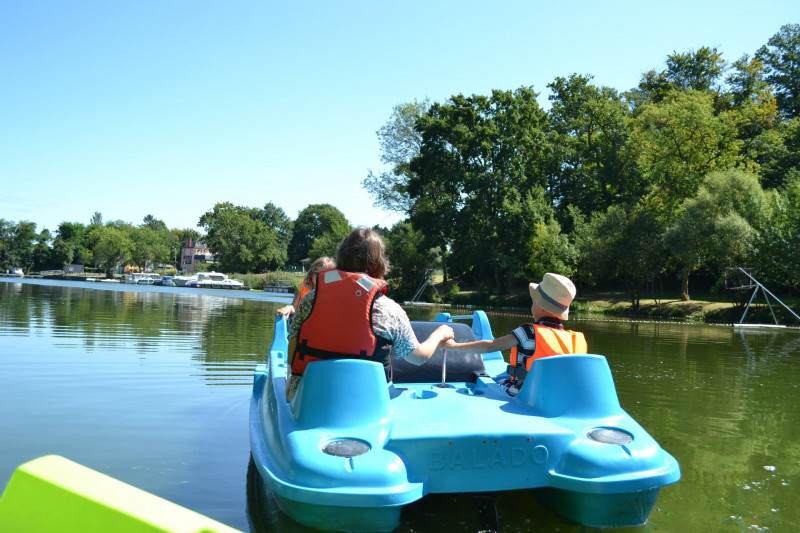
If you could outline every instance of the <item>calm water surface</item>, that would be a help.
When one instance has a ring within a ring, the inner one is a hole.
[[[248,411],[253,367],[263,361],[271,340],[275,310],[289,300],[254,292],[236,294],[180,288],[145,287],[32,280],[0,281],[0,490],[4,489],[16,466],[45,454],[58,454],[245,531],[305,531],[280,513],[249,465]],[[663,489],[649,523],[628,532],[745,531],[800,531],[800,330],[735,332],[731,327],[601,321],[573,318],[568,326],[585,332],[591,351],[608,357],[622,406],[680,461],[683,479]],[[405,509],[399,531],[475,532],[479,523],[478,506],[466,496],[432,496]],[[575,532],[592,530],[564,522],[526,493],[500,493],[496,501],[502,531]],[[522,316],[490,316],[495,335],[504,334],[524,320]],[[432,317],[432,311],[408,310],[413,319]]]

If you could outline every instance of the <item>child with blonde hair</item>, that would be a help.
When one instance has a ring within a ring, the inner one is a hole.
[[[328,256],[322,256],[313,262],[309,268],[309,270],[301,284],[300,289],[295,295],[293,302],[277,310],[277,314],[286,317],[295,313],[303,297],[316,287],[317,276],[320,271],[336,267],[334,259]]]

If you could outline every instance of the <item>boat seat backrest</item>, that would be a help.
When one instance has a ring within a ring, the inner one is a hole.
[[[442,376],[442,365],[444,358],[443,350],[438,347],[431,358],[424,364],[418,366],[396,357],[392,350],[393,382],[397,384],[402,383],[440,383]],[[475,382],[478,376],[486,375],[483,359],[480,354],[461,352],[450,352],[447,357],[446,364],[446,382]],[[412,321],[411,324],[417,338],[422,343],[435,329],[444,324],[443,322]],[[468,342],[477,340],[470,326],[464,323],[450,322],[446,324],[453,328],[456,342]]]

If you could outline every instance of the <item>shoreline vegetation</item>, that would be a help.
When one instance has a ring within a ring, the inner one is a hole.
[[[596,291],[590,290],[576,297],[570,308],[570,318],[579,319],[589,316],[596,318],[667,321],[696,324],[714,324],[727,325],[739,323],[746,306],[735,302],[728,298],[714,294],[701,294],[698,299],[683,301],[678,294],[661,297],[641,297],[638,309],[634,309],[629,294],[623,291]],[[500,305],[496,299],[480,303],[480,297],[468,298],[471,304],[459,304],[464,298],[457,299],[453,304],[440,303],[424,304],[424,305],[461,308],[483,308],[490,314],[506,314],[510,316],[530,317],[530,304],[522,305],[521,300],[530,297],[526,294],[508,295],[508,305]],[[745,322],[749,324],[774,324],[769,306],[763,298],[759,295],[752,303]],[[800,329],[800,324],[779,304],[771,299],[772,308],[781,325]],[[800,301],[796,298],[781,299],[794,310],[800,308]]]
[[[708,293],[696,295],[694,299],[687,301],[681,300],[679,293],[643,294],[640,299],[638,308],[634,309],[629,291],[585,289],[575,299],[571,306],[571,317],[579,319],[590,315],[594,318],[599,316],[615,319],[650,320],[713,324],[734,324],[740,321],[748,298],[742,303],[738,303],[728,294]],[[529,316],[530,298],[526,287],[500,297],[481,291],[464,290],[449,294],[445,301],[434,296],[445,292],[441,290],[424,292],[426,300],[417,302],[413,305],[446,309],[484,309],[490,314],[502,314],[524,318]],[[257,291],[290,284],[296,292],[303,277],[303,273],[277,272],[258,274],[228,274],[232,278],[241,281],[251,289]],[[770,308],[762,294],[753,299],[746,322],[752,324],[774,324]],[[105,273],[50,273],[44,272],[40,275],[27,276],[69,280],[82,280],[93,277],[104,278]],[[781,305],[771,298],[770,303],[775,314],[781,324],[796,328],[800,325]],[[800,308],[800,298],[794,296],[782,297],[780,299],[795,311]],[[441,287],[441,283],[433,282],[432,287]]]

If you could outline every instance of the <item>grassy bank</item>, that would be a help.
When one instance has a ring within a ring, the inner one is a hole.
[[[743,304],[736,305],[730,293],[716,294],[696,294],[692,300],[682,301],[678,294],[666,294],[656,297],[641,297],[638,309],[633,309],[630,294],[623,291],[601,291],[587,290],[577,297],[571,306],[571,312],[576,315],[589,314],[631,318],[660,320],[678,320],[701,323],[738,323],[744,311]],[[520,290],[501,297],[478,291],[462,291],[455,295],[450,303],[457,305],[467,305],[489,309],[514,309],[528,314],[531,303],[527,290]],[[774,323],[770,309],[761,292],[755,299],[748,313],[746,323]],[[795,318],[778,303],[770,297],[773,311],[781,324],[800,326]],[[800,297],[781,297],[782,301],[791,307],[796,313],[800,314]]]

